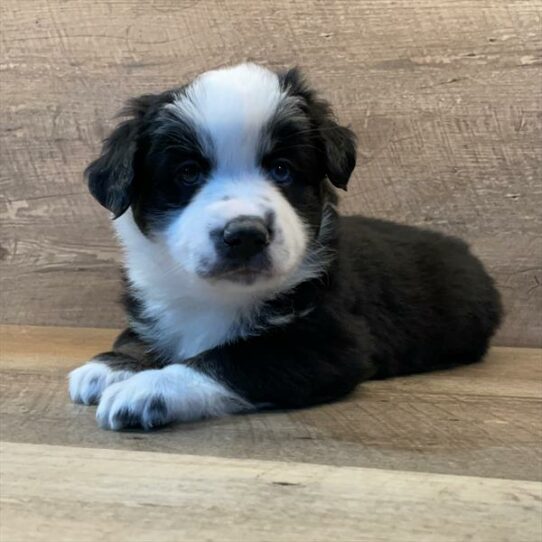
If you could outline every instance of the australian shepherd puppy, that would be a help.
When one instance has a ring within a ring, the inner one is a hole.
[[[492,280],[462,240],[417,228],[363,217],[339,217],[335,187],[345,190],[357,158],[354,132],[336,123],[329,106],[308,87],[296,69],[278,74],[251,63],[207,72],[183,87],[131,100],[124,112],[126,117],[105,142],[101,155],[86,170],[91,194],[112,213],[125,258],[125,305],[129,324],[109,350],[70,373],[69,392],[74,402],[96,404],[99,426],[115,430],[130,427],[154,428],[165,424],[267,408],[296,408],[335,400],[349,393],[363,380],[428,371],[481,360],[500,321],[501,304]]]

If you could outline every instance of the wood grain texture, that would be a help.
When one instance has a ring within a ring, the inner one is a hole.
[[[151,433],[136,431],[114,433],[98,429],[94,417],[96,408],[70,404],[67,392],[66,372],[109,347],[113,334],[110,330],[1,326],[0,331],[0,407],[1,439],[13,442],[213,456],[229,458],[304,462],[331,465],[542,481],[542,421],[540,417],[542,402],[542,350],[496,347],[484,363],[433,374],[366,383],[344,401],[305,410],[261,413],[173,426]]]
[[[508,317],[497,339],[498,344],[542,346],[542,235],[542,59],[541,4],[539,0],[360,0],[276,0],[127,2],[118,0],[4,0],[1,4],[1,100],[0,237],[2,322],[111,327],[121,326],[122,316],[116,301],[119,289],[118,254],[103,210],[93,203],[82,182],[82,172],[111,126],[111,118],[127,97],[176,85],[209,68],[249,59],[274,67],[299,64],[335,106],[339,118],[358,132],[360,162],[342,206],[346,213],[360,212],[425,226],[465,237],[497,278],[504,297]]]
[[[0,534],[5,542],[56,541],[61,542],[106,540],[115,542],[142,541],[246,541],[323,542],[331,539],[348,542],[418,541],[538,542],[542,533],[541,483],[520,481],[267,461],[241,460],[196,456],[6,443],[0,448],[2,485],[1,501],[3,512]]]

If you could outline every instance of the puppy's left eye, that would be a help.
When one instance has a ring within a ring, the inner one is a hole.
[[[201,165],[197,161],[193,160],[187,160],[181,164],[178,170],[178,174],[180,178],[184,183],[189,184],[195,184],[200,181],[203,172]]]
[[[273,180],[279,184],[285,185],[290,183],[293,179],[293,173],[292,169],[290,165],[287,161],[282,159],[278,159],[271,164],[269,169],[269,173]]]

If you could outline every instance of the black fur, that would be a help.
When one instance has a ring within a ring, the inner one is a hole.
[[[292,95],[301,97],[304,104],[303,111],[310,120],[311,128],[318,133],[318,137],[321,148],[321,155],[324,159],[324,170],[328,178],[336,187],[346,190],[347,184],[356,163],[356,137],[353,131],[346,127],[340,126],[335,120],[329,103],[318,98],[316,94],[307,84],[298,69],[294,68],[286,72],[280,76],[282,86]]]
[[[208,374],[217,374],[235,390],[254,402],[270,402],[278,406],[297,407],[331,400],[349,392],[363,379],[380,378],[430,371],[479,361],[486,352],[489,340],[499,323],[501,312],[499,296],[490,277],[462,241],[436,233],[388,222],[358,217],[341,218],[339,226],[340,236],[337,257],[325,280],[306,283],[278,301],[299,311],[311,307],[312,312],[288,326],[271,329],[264,335],[247,339],[206,352],[189,363]]]
[[[485,353],[490,339],[500,322],[501,308],[499,296],[490,277],[462,240],[429,231],[384,221],[358,217],[348,217],[339,219],[337,255],[325,277],[303,283],[294,290],[269,302],[272,312],[308,314],[285,327],[270,327],[267,332],[207,351],[186,363],[218,379],[252,402],[271,404],[280,407],[299,407],[331,400],[346,394],[363,380],[424,372],[479,361]],[[138,303],[128,296],[127,307],[132,319],[141,317]]]
[[[296,182],[283,188],[286,198],[311,227],[312,242],[325,245],[332,256],[322,277],[309,280],[265,303],[260,325],[265,330],[210,350],[183,362],[215,378],[254,404],[270,404],[276,407],[300,407],[336,399],[348,393],[362,380],[423,372],[481,360],[501,319],[501,300],[492,280],[462,240],[422,229],[361,217],[333,218],[324,237],[320,237],[323,215],[337,199],[326,177],[335,186],[345,189],[355,164],[355,136],[349,129],[336,124],[329,106],[311,91],[295,69],[280,76],[283,88],[301,99],[298,111],[279,112],[269,127],[269,139],[262,144],[262,165],[274,153],[286,154],[297,167]],[[129,119],[120,125],[105,144],[102,156],[87,168],[90,189],[96,198],[118,217],[131,205],[138,225],[146,233],[160,226],[158,218],[171,208],[187,206],[196,189],[172,181],[179,153],[202,162],[204,168],[212,168],[212,157],[205,156],[196,134],[179,119],[169,119],[162,106],[172,100],[172,92],[135,99],[128,108]],[[145,343],[134,330],[127,330],[114,347],[118,355],[110,357],[112,366],[140,370],[179,361],[165,358],[153,343]],[[126,307],[131,321],[143,326],[153,325],[143,313],[140,295],[127,286]],[[284,326],[266,325],[266,317],[278,314],[294,315],[292,322]],[[164,416],[162,404],[149,405],[158,419]],[[131,413],[126,411],[127,422],[132,425]]]

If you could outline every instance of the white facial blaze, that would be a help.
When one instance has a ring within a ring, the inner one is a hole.
[[[306,249],[307,239],[305,228],[297,213],[273,183],[266,179],[259,163],[260,153],[259,147],[263,131],[285,98],[277,74],[255,64],[243,64],[230,68],[210,71],[198,77],[169,108],[195,127],[208,154],[213,157],[213,169],[204,186],[173,222],[166,233],[165,241],[174,259],[187,271],[195,273],[204,266],[216,262],[217,256],[210,233],[224,228],[227,222],[240,216],[256,216],[265,220],[268,214],[274,214],[274,237],[269,249],[273,274],[277,279],[292,271],[300,262]]]
[[[193,125],[212,162],[211,171],[200,189],[185,207],[171,213],[167,228],[146,237],[138,228],[130,210],[114,222],[124,248],[128,277],[144,301],[144,314],[156,323],[150,326],[132,323],[138,333],[180,359],[188,358],[246,332],[262,301],[316,274],[317,268],[307,257],[308,232],[300,217],[279,189],[261,170],[259,147],[261,136],[277,108],[285,100],[277,75],[261,67],[249,64],[206,73],[199,77],[168,108]],[[211,233],[223,230],[228,222],[240,216],[256,216],[266,221],[270,213],[274,217],[272,223],[273,236],[268,249],[270,266],[266,274],[249,284],[221,279],[208,280],[200,275],[202,268],[217,263],[218,254]]]
[[[271,119],[284,95],[280,87],[278,76],[265,68],[252,64],[242,64],[231,68],[209,71],[199,76],[173,104],[169,106],[171,110],[176,111],[184,118],[188,118],[200,133],[210,137],[212,148],[207,150],[216,158],[217,173],[229,171],[249,170],[256,167],[257,148],[262,128]]]

